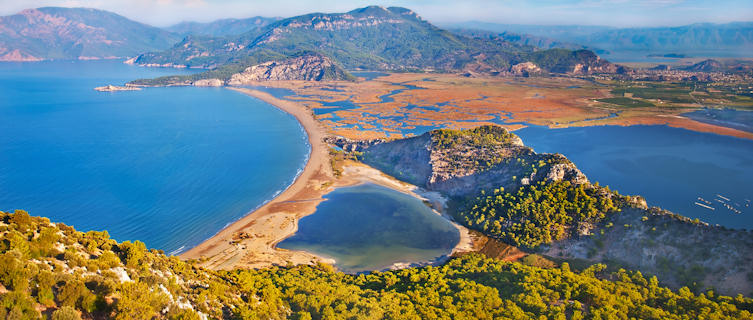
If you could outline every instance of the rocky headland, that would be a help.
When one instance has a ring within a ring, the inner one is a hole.
[[[392,141],[365,148],[363,158],[364,162],[404,181],[452,196],[466,195],[501,187],[511,190],[541,181],[555,181],[566,180],[577,184],[589,182],[571,161],[559,154],[536,153],[532,148],[525,146],[520,138],[500,127],[494,126],[483,126],[460,134],[452,130],[435,130],[416,137]]]
[[[331,59],[325,56],[318,54],[306,54],[300,56],[277,61],[269,61],[249,67],[239,73],[233,74],[227,82],[230,85],[241,85],[245,83],[256,81],[274,81],[289,80],[320,81],[353,80],[354,78],[339,66]]]

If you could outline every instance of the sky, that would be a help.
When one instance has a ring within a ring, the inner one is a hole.
[[[470,21],[480,21],[507,24],[578,25],[603,25],[621,27],[672,26],[703,22],[723,23],[734,21],[753,21],[753,0],[543,0],[539,1],[517,0],[399,0],[384,1],[340,0],[319,0],[313,1],[289,0],[0,0],[0,15],[10,15],[25,9],[45,6],[90,7],[112,11],[134,20],[161,27],[184,21],[196,21],[205,22],[221,18],[242,18],[254,16],[267,16],[286,17],[315,12],[343,12],[368,5],[399,6],[412,9],[425,19],[437,24]]]

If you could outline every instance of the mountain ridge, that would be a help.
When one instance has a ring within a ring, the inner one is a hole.
[[[679,26],[657,27],[640,27],[620,28],[604,26],[580,26],[576,25],[562,26],[500,24],[475,21],[451,24],[447,26],[454,28],[483,30],[501,33],[506,32],[529,35],[536,37],[544,37],[607,51],[633,51],[663,53],[673,53],[679,51],[683,53],[722,53],[740,55],[753,51],[753,22],[743,21],[724,23],[697,23]]]
[[[601,58],[587,50],[572,51],[561,49],[538,50],[531,46],[518,44],[500,39],[461,35],[440,28],[423,19],[413,11],[407,8],[370,6],[341,13],[314,13],[283,19],[269,24],[261,29],[228,38],[190,36],[166,51],[145,53],[133,59],[132,63],[148,66],[172,66],[213,69],[204,75],[190,76],[195,80],[199,78],[218,78],[217,70],[222,69],[220,80],[227,81],[231,75],[239,72],[250,66],[267,61],[269,56],[288,57],[302,51],[316,52],[333,60],[347,70],[377,70],[399,72],[466,72],[492,74],[529,74],[520,71],[522,65],[536,73],[569,73],[579,75],[597,73],[620,73],[626,70]],[[186,78],[172,78],[150,81],[135,81],[141,85],[173,85],[186,82]]]
[[[56,59],[92,59],[115,58],[133,56],[145,51],[165,49],[177,40],[176,36],[164,30],[134,21],[109,11],[87,8],[42,7],[34,9],[26,9],[14,15],[0,17],[0,61],[34,61]]]
[[[222,19],[206,22],[184,21],[177,24],[166,27],[165,30],[178,34],[184,37],[189,35],[210,36],[226,36],[242,34],[254,30],[261,28],[282,18],[276,17],[272,17],[254,16],[254,17],[239,19],[232,18]]]

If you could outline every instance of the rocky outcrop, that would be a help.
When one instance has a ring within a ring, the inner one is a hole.
[[[340,148],[346,152],[363,152],[366,148],[382,143],[386,142],[386,140],[382,139],[355,140],[337,136],[331,136],[325,138],[325,143],[336,146]]]
[[[485,126],[474,129],[462,131],[444,130],[435,130],[416,137],[378,144],[365,149],[364,161],[377,168],[402,180],[407,181],[434,191],[439,191],[451,196],[470,195],[482,190],[487,190],[502,187],[511,191],[521,186],[542,181],[557,181],[564,180],[579,184],[589,182],[571,161],[559,154],[538,154],[528,147],[524,146],[520,138],[500,127],[494,126]]]
[[[622,74],[627,72],[626,68],[603,59],[590,51],[587,51],[587,54],[581,54],[580,63],[576,63],[569,72],[564,72],[578,75],[601,74]]]
[[[212,79],[204,79],[198,80],[193,82],[192,86],[203,87],[218,87],[222,86],[226,83],[225,82],[219,79],[215,78],[210,78]]]
[[[233,74],[228,82],[231,85],[241,85],[245,83],[259,81],[299,80],[310,81],[320,81],[351,80],[352,76],[342,69],[332,60],[324,56],[316,54],[308,54],[279,61],[271,61],[255,65],[247,68],[241,73]]]
[[[134,91],[143,90],[139,87],[131,86],[124,86],[106,85],[108,86],[96,87],[95,86],[94,90],[102,92],[125,91]]]
[[[534,74],[538,74],[542,72],[542,69],[535,64],[531,62],[520,63],[516,64],[511,67],[511,71],[514,75],[521,76],[528,76]]]
[[[631,70],[623,66],[617,65],[601,58],[593,52],[589,50],[581,50],[571,51],[560,49],[552,49],[535,52],[532,55],[532,62],[534,62],[541,68],[550,72],[577,75],[602,74],[625,74]]]

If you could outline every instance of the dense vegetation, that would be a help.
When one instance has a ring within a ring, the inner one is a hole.
[[[164,29],[182,36],[192,35],[225,36],[235,35],[257,30],[275,21],[279,20],[279,18],[273,18],[257,16],[255,17],[240,19],[221,19],[206,23],[196,22],[182,22]]]
[[[456,168],[463,168],[474,171],[485,171],[504,161],[508,161],[522,153],[529,154],[528,149],[522,150],[513,147],[522,145],[521,140],[514,134],[498,126],[481,126],[475,128],[463,130],[440,129],[431,132],[432,148],[438,154],[443,154],[442,159],[448,162],[449,166]]]
[[[131,319],[167,318],[172,319],[199,319],[202,314],[212,318],[267,319],[519,319],[527,318],[578,319],[739,319],[750,318],[753,302],[751,298],[718,296],[712,292],[695,295],[685,288],[675,291],[659,286],[656,277],[647,279],[637,272],[620,271],[615,274],[606,274],[603,265],[595,265],[579,273],[571,271],[567,265],[548,269],[484,258],[476,254],[454,259],[442,266],[373,273],[366,275],[349,275],[333,271],[330,266],[277,267],[259,270],[209,271],[147,248],[140,241],[116,243],[104,232],[77,232],[72,228],[18,211],[14,213],[0,213],[0,318],[17,319],[38,319],[43,316],[54,319],[102,318]]]
[[[516,192],[507,192],[501,188],[487,194],[483,190],[481,195],[467,202],[459,213],[464,223],[472,228],[516,246],[533,248],[572,236],[597,224],[610,214],[619,210],[615,202],[622,197],[604,188],[587,184],[572,184],[566,180],[557,182],[541,183],[522,187]]]
[[[497,126],[481,126],[475,128],[464,130],[459,130],[443,129],[432,131],[432,139],[435,147],[444,148],[452,148],[460,144],[467,145],[476,148],[491,148],[500,145],[508,145],[520,139],[517,136],[501,127]]]

